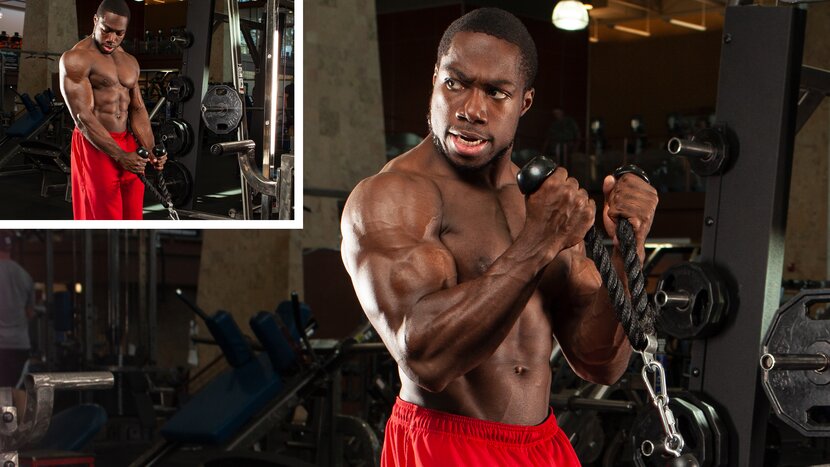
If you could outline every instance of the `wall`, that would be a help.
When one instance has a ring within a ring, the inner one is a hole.
[[[378,32],[376,24],[374,0],[314,0],[304,2],[304,135],[304,188],[325,188],[348,192],[362,179],[378,171],[385,161],[381,75],[378,54]],[[305,229],[302,234],[304,248],[339,247],[339,200],[306,195],[298,209],[306,208],[303,216]]]
[[[591,115],[604,117],[606,125],[606,136],[621,149],[621,139],[629,133],[631,117],[636,114],[642,114],[651,140],[664,139],[668,132],[666,121],[668,114],[675,112],[713,112],[716,103],[721,31],[710,31],[677,36],[653,38],[627,42],[599,42],[590,46]]]
[[[73,47],[77,41],[77,19],[74,1],[52,2],[45,0],[28,0],[27,5],[27,14],[24,21],[24,28],[26,32],[22,46],[25,50],[61,53]],[[21,56],[17,89],[19,93],[28,93],[32,96],[52,86],[52,75],[59,72],[59,63],[56,57],[45,58],[41,56],[27,59]],[[58,94],[58,90],[53,91]]]
[[[828,198],[830,191],[828,183],[828,158],[830,154],[830,104],[826,98],[796,137],[785,244],[784,279],[801,279],[824,280],[830,278],[830,265],[828,257]],[[818,3],[809,5],[803,64],[830,70],[830,49],[828,45],[830,34],[830,3]]]
[[[207,230],[203,232],[202,250],[199,273],[197,304],[211,315],[218,310],[225,310],[232,314],[244,334],[254,337],[248,323],[250,318],[262,310],[273,311],[280,302],[289,299],[291,290],[297,290],[302,294],[302,268],[299,250],[291,231],[269,230]],[[199,346],[200,365],[204,365],[220,352],[215,346]],[[204,337],[210,336],[205,327],[200,321],[200,335]]]
[[[18,32],[22,35],[25,35],[24,26],[24,22],[25,12],[14,9],[4,8],[0,7],[0,11],[2,11],[3,16],[0,20],[0,30],[6,31],[9,36],[13,36],[14,32]]]

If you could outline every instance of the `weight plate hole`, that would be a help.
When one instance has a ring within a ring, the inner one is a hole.
[[[806,304],[806,314],[809,319],[816,320],[826,320],[830,319],[830,311],[828,311],[827,302],[822,302],[817,301]]]
[[[694,300],[694,304],[692,312],[692,321],[694,326],[698,326],[701,325],[702,318],[704,315],[704,310],[708,309],[709,305],[709,294],[704,290],[700,290],[695,296]]]
[[[824,429],[830,428],[830,406],[815,406],[810,408],[807,412],[808,419],[811,423],[813,425],[822,427]]]

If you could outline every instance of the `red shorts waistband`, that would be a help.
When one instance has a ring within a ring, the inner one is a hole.
[[[126,130],[122,132],[109,132],[110,135],[115,139],[124,139],[129,135],[132,133],[128,130]],[[76,132],[83,134],[83,132],[76,126],[74,130]]]
[[[548,416],[541,424],[531,426],[507,424],[448,413],[422,407],[397,398],[396,402],[392,410],[391,421],[406,425],[411,429],[450,434],[455,434],[470,438],[477,438],[484,441],[520,445],[526,445],[549,440],[560,430],[551,410]]]

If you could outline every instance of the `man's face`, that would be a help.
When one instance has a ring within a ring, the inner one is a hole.
[[[93,38],[99,50],[105,54],[111,54],[120,45],[124,38],[128,24],[128,20],[125,16],[121,16],[111,12],[107,12],[102,16],[95,15],[94,22]]]
[[[429,122],[436,147],[455,167],[463,169],[479,169],[505,154],[511,148],[519,119],[531,106],[534,93],[533,89],[525,90],[525,80],[520,67],[520,50],[516,45],[483,33],[461,32],[455,35],[448,51],[440,60],[433,77],[433,89],[430,104]]]

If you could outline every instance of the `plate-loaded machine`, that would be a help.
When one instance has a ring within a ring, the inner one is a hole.
[[[114,375],[108,372],[82,372],[80,373],[33,373],[25,376],[25,383],[27,400],[24,414],[18,414],[16,408],[12,402],[11,388],[0,388],[0,462],[3,467],[18,467],[18,451],[23,448],[35,446],[48,432],[51,423],[55,390],[71,390],[110,389],[114,383]],[[75,432],[64,434],[88,441],[102,428],[101,423],[89,423],[78,427]]]
[[[237,153],[240,172],[242,199],[241,219],[255,219],[253,202],[255,195],[261,195],[260,218],[264,220],[276,218],[282,220],[294,219],[294,154],[277,154],[277,134],[278,82],[280,62],[279,41],[286,12],[279,5],[293,6],[293,2],[269,0],[266,7],[267,12],[263,71],[264,111],[262,146],[262,169],[258,168],[256,157],[256,143],[250,139],[241,58],[241,39],[239,5],[237,1],[227,0],[227,8],[233,77],[233,88],[227,85],[207,86],[212,29],[215,20],[221,16],[214,13],[215,1],[211,0],[197,8],[189,8],[187,21],[192,33],[172,38],[184,51],[181,77],[171,82],[168,89],[167,101],[182,103],[181,119],[171,119],[162,124],[160,139],[164,142],[175,165],[185,172],[183,190],[171,190],[179,213],[187,217],[207,219],[227,219],[228,217],[193,210],[193,187],[200,148],[196,142],[203,140],[197,130],[199,126],[187,122],[203,121],[205,128],[217,134],[229,134],[235,131],[237,141],[217,144],[211,147],[211,155],[216,156],[231,153]],[[256,50],[255,44],[246,36],[249,49]],[[275,201],[277,208],[275,213],[271,206]]]

